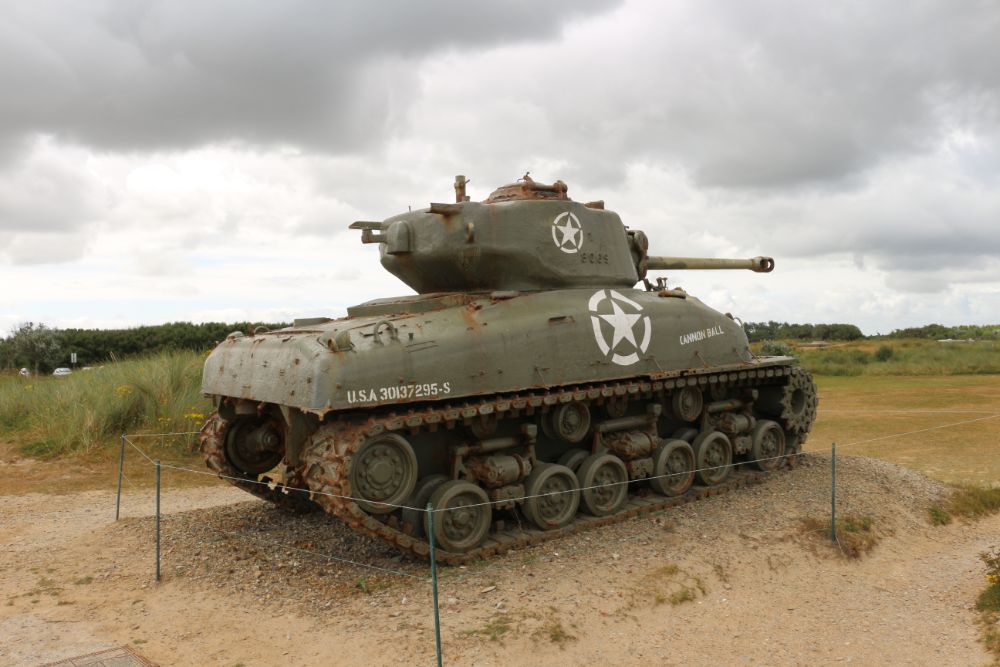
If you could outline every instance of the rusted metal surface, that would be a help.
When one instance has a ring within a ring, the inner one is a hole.
[[[432,202],[429,207],[429,212],[436,215],[451,216],[461,213],[462,208],[459,204],[441,203],[434,203]]]
[[[563,181],[557,181],[551,185],[535,182],[527,174],[515,183],[502,186],[491,193],[484,203],[494,203],[510,201],[537,200],[552,200],[569,201],[568,193],[568,187]]]
[[[455,179],[455,184],[454,184],[456,196],[456,203],[468,201],[468,197],[466,194],[466,187],[469,180],[463,175],[458,175]]]

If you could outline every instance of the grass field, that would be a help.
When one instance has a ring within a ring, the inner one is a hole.
[[[818,375],[849,376],[864,375],[887,376],[901,375],[918,376],[988,374],[1000,374],[1000,341],[986,341],[941,343],[927,339],[881,340],[876,339],[836,344],[823,348],[809,348],[790,343],[794,353],[802,364]]]
[[[831,443],[837,442],[838,454],[871,456],[903,465],[950,483],[992,485],[1000,483],[1000,375],[954,375],[950,376],[903,376],[817,377],[820,394],[819,416],[805,448],[810,451],[829,451]]]

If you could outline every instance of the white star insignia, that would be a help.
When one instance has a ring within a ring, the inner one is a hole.
[[[569,219],[567,219],[566,224],[562,226],[556,226],[557,231],[558,230],[562,237],[559,243],[560,247],[564,247],[568,245],[574,247],[578,246],[577,238],[580,233],[580,230],[571,226]]]
[[[609,356],[612,363],[625,366],[637,363],[647,351],[651,340],[652,328],[652,319],[644,314],[642,305],[614,289],[610,290],[599,290],[590,297],[588,305],[591,315],[591,319],[595,341],[603,354]],[[610,345],[602,328],[606,328],[606,324],[612,326],[612,333]],[[610,303],[612,313],[599,313],[605,300]],[[629,343],[621,352],[616,350],[623,340]],[[627,313],[623,306],[635,310]],[[637,325],[641,332],[637,338],[636,330]]]
[[[600,318],[614,327],[610,348],[614,349],[622,339],[629,340],[633,347],[638,347],[634,334],[633,328],[635,324],[642,316],[641,314],[629,314],[624,312],[616,301],[612,299],[611,302],[613,310],[613,314],[599,315]]]
[[[560,213],[553,221],[552,225],[552,236],[554,244],[563,252],[571,254],[575,253],[579,251],[583,243],[582,229],[580,223],[575,214],[568,212]]]

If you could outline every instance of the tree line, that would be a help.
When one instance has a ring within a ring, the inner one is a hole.
[[[969,325],[947,326],[939,324],[931,324],[920,327],[896,329],[887,334],[878,333],[873,336],[865,336],[857,326],[850,324],[802,324],[771,321],[767,322],[747,322],[742,325],[750,341],[755,342],[770,340],[835,341],[849,341],[867,338],[888,338],[895,339],[918,338],[938,340],[947,339],[1000,340],[1000,324],[992,325]]]
[[[886,335],[890,338],[926,338],[938,340],[945,339],[1000,340],[1000,324],[990,325],[972,325],[946,326],[938,324],[931,324],[922,327],[898,329]]]
[[[251,332],[261,326],[271,329],[289,326],[285,323],[238,322],[234,323],[210,322],[205,323],[175,322],[161,325],[141,326],[124,329],[54,329],[40,323],[26,322],[14,328],[6,338],[0,340],[0,368],[28,368],[36,372],[49,372],[59,366],[70,366],[70,353],[76,353],[78,366],[92,365],[110,360],[136,356],[173,349],[204,351],[209,350],[233,331]]]
[[[77,366],[93,365],[117,358],[126,358],[170,349],[209,350],[233,331],[251,332],[261,326],[271,329],[289,326],[285,323],[238,322],[234,323],[210,322],[204,323],[176,322],[158,325],[106,330],[96,329],[54,329],[40,323],[26,322],[13,329],[7,337],[0,340],[0,368],[28,368],[36,372],[49,372],[58,366],[70,366],[70,353],[77,353]],[[750,341],[793,340],[851,341],[866,338],[856,325],[842,323],[820,324],[803,324],[770,321],[744,323],[743,327]],[[885,336],[891,338],[1000,340],[1000,325],[964,325],[949,327],[937,323],[921,327],[897,329]]]
[[[849,341],[861,339],[866,337],[856,325],[839,323],[825,324],[802,324],[770,321],[768,322],[745,322],[743,326],[748,338],[752,342],[771,340],[796,340]]]

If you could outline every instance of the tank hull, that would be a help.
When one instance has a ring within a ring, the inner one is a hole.
[[[443,528],[434,527],[442,562],[462,563],[740,486],[793,461],[814,421],[817,402],[813,380],[788,357],[752,357],[741,325],[682,292],[603,288],[481,295],[455,293],[382,300],[351,308],[346,319],[305,322],[277,331],[229,337],[206,359],[203,390],[215,398],[218,410],[203,427],[201,441],[208,466],[240,488],[294,512],[322,508],[355,529],[421,558],[428,555],[426,503],[441,507]],[[262,476],[283,461],[284,471],[280,484]]]
[[[353,316],[324,323],[226,339],[206,359],[202,392],[218,397],[230,397],[292,407],[320,416],[336,411],[370,409],[385,405],[438,401],[636,377],[656,379],[681,375],[696,369],[749,367],[754,364],[742,326],[690,296],[626,289],[572,289],[510,295],[434,295],[399,306],[423,312],[391,312],[394,301],[383,301],[352,309]]]

